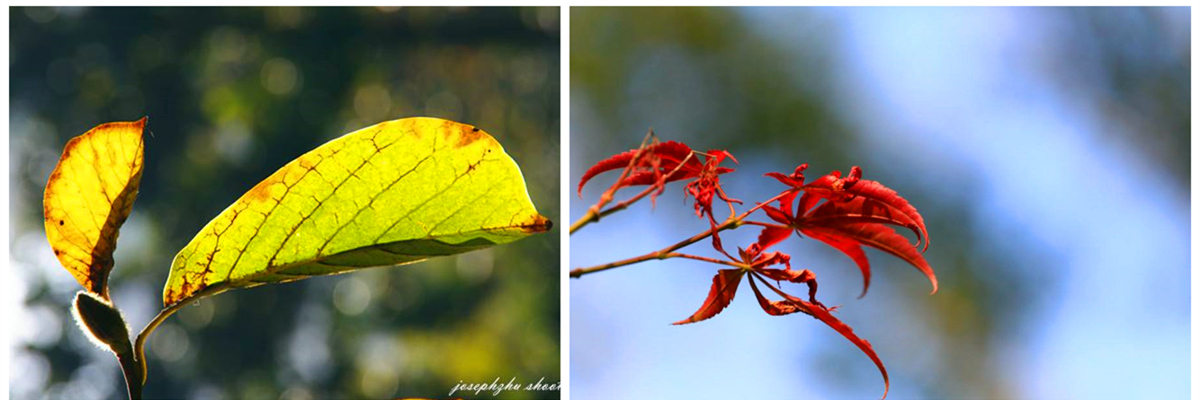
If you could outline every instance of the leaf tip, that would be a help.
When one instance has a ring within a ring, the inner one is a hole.
[[[540,214],[536,214],[529,221],[518,226],[526,232],[532,234],[548,232],[553,228],[553,222],[548,218]]]

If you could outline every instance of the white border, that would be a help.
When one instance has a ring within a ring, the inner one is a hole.
[[[561,384],[560,392],[563,399],[570,399],[570,280],[568,273],[570,266],[569,227],[571,222],[569,202],[571,197],[569,168],[570,162],[570,138],[568,133],[570,124],[570,73],[570,54],[569,50],[570,36],[570,6],[562,6],[560,10],[559,29],[560,51],[560,164],[560,205],[559,209],[560,265],[560,375]]]

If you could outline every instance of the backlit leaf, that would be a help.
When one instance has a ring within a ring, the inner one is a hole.
[[[910,214],[900,212],[895,208],[891,206],[870,198],[859,196],[847,201],[832,201],[824,203],[812,210],[804,219],[804,224],[822,224],[830,222],[860,222],[892,224],[909,228],[918,237],[918,244],[924,237],[924,230],[923,223],[919,224]],[[871,183],[872,181],[863,180],[862,183]],[[914,209],[913,213],[919,218]]]
[[[89,291],[107,300],[107,278],[114,264],[113,256],[119,229],[129,215],[136,196],[143,168],[143,134],[146,118],[137,121],[102,124],[69,141],[47,183],[44,195],[44,221],[47,238],[59,262]]]
[[[838,199],[848,195],[857,196],[871,201],[863,206],[879,206],[890,210],[873,212],[874,217],[883,217],[891,219],[890,223],[907,227],[918,233],[918,240],[923,239],[925,243],[922,252],[929,247],[928,233],[923,219],[915,208],[896,192],[878,182],[864,179],[854,179],[853,184],[841,179],[839,170],[834,172],[816,180],[805,186],[806,191],[801,200],[800,214],[807,212],[808,208],[814,206],[819,198]]]
[[[669,173],[687,158],[687,164],[681,169],[688,172],[673,174],[670,181],[688,178],[687,174],[695,175],[701,167],[701,162],[694,157],[686,158],[693,151],[686,145],[678,142],[670,141],[669,142],[652,144],[644,148],[643,162],[638,165],[634,169],[621,185],[626,186],[637,184],[653,184],[656,179],[655,174],[661,175]],[[590,179],[604,172],[626,168],[638,153],[639,149],[633,149],[610,157],[597,163],[588,169],[582,176],[578,185],[577,192],[581,193],[583,188]]]
[[[785,315],[800,312],[810,315],[826,324],[852,343],[871,359],[883,377],[885,384],[884,399],[890,389],[890,383],[887,371],[871,344],[866,340],[861,338],[854,333],[853,329],[832,315],[831,311],[837,307],[827,308],[819,303],[805,301],[775,288],[765,281],[761,282],[766,286],[786,299],[782,301],[770,301],[760,292],[754,280],[763,278],[751,277],[751,285],[761,307],[770,315]]]
[[[525,183],[517,164],[490,135],[472,126],[434,118],[409,118],[381,123],[337,138],[297,158],[266,178],[207,224],[191,242],[176,255],[164,292],[164,304],[168,306],[194,296],[208,295],[229,289],[353,271],[360,268],[411,263],[432,257],[455,254],[513,241],[550,229],[550,220],[538,214],[527,193]]]
[[[810,303],[785,293],[781,294],[791,303],[802,307],[812,316],[828,325],[857,347],[870,358],[880,372],[885,382],[885,390],[882,397],[886,398],[887,394],[890,390],[890,380],[886,369],[875,351],[869,341],[861,338],[854,333],[853,329],[832,315],[830,309]]]
[[[770,247],[788,238],[792,234],[793,230],[788,228],[777,228],[769,227],[763,229],[758,237],[757,244],[763,249]]]
[[[797,306],[788,301],[772,301],[768,299],[760,292],[754,279],[749,279],[753,291],[754,291],[759,304],[766,313],[773,316],[780,316],[787,315],[798,312],[803,312],[808,313],[808,311]]]
[[[644,185],[654,185],[661,179],[667,182],[693,178],[699,175],[704,166],[703,162],[695,156],[689,157],[694,151],[685,144],[673,141],[648,145],[642,150],[643,155],[625,179],[617,184],[621,187]],[[614,155],[597,163],[584,172],[577,187],[577,192],[581,194],[583,187],[594,177],[605,172],[625,169],[638,153],[639,149],[633,149],[622,153]],[[726,167],[716,167],[715,174],[725,174],[734,170]]]
[[[900,215],[906,216],[911,219],[916,229],[920,231],[919,239],[924,239],[924,247],[922,251],[927,250],[929,243],[928,233],[923,219],[916,209],[895,191],[883,185],[878,182],[864,179],[859,181],[852,186],[846,189],[847,192],[884,203],[896,210],[900,212]]]
[[[856,241],[833,235],[827,235],[814,230],[805,230],[804,233],[810,237],[825,243],[837,249],[845,254],[853,260],[859,268],[863,276],[863,289],[859,297],[864,297],[867,292],[870,282],[871,274],[869,262],[861,246]]]
[[[886,252],[902,259],[914,266],[929,279],[933,287],[931,294],[936,293],[938,286],[937,279],[931,267],[923,256],[920,251],[910,244],[907,239],[888,226],[876,223],[846,222],[835,222],[830,224],[818,225],[811,225],[801,228],[802,233],[836,238],[840,241],[851,241],[867,245]],[[847,253],[850,257],[855,259],[856,263],[860,261],[855,254]],[[860,263],[860,268],[864,268],[864,275],[866,275],[865,263]],[[835,246],[844,251],[841,247]]]
[[[693,315],[686,319],[673,323],[673,325],[678,325],[702,321],[710,318],[718,314],[728,306],[734,297],[741,280],[746,271],[743,269],[721,269],[713,278],[713,283],[710,289],[708,296],[700,308]]]

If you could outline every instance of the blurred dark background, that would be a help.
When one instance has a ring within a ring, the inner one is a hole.
[[[538,211],[559,223],[559,9],[551,8],[15,8],[11,9],[10,175],[13,291],[8,298],[17,315],[13,330],[10,393],[15,398],[122,398],[126,392],[115,360],[83,339],[68,314],[68,302],[79,287],[54,259],[43,234],[41,192],[66,140],[100,123],[149,117],[145,171],[133,213],[122,229],[111,283],[114,300],[136,332],[157,313],[171,258],[203,225],[252,186],[291,159],[335,137],[378,122],[410,116],[434,116],[472,124],[493,134],[522,168]],[[180,311],[154,333],[147,349],[150,373],[145,395],[151,398],[244,399],[387,398],[397,396],[444,396],[459,382],[559,380],[559,250],[557,232],[495,248],[416,264],[225,293]],[[503,398],[557,397],[557,393],[505,392]]]
[[[637,145],[651,126],[662,140],[683,140],[697,150],[728,149],[741,163],[721,180],[728,194],[751,205],[780,192],[783,186],[761,174],[810,163],[809,178],[860,165],[866,178],[883,182],[913,203],[928,222],[932,244],[926,255],[940,280],[940,292],[929,297],[929,282],[901,260],[867,249],[874,270],[870,292],[860,300],[861,274],[846,256],[818,242],[792,239],[778,249],[791,254],[794,267],[813,269],[820,283],[819,298],[873,345],[892,375],[890,399],[1039,398],[1184,398],[1189,391],[1189,206],[1191,22],[1189,8],[571,8],[571,187],[591,164]],[[643,263],[571,280],[571,386],[573,398],[879,398],[884,383],[867,357],[828,327],[805,316],[765,316],[745,286],[727,310],[710,320],[686,326],[668,325],[694,313],[704,300],[716,267],[684,259]],[[655,251],[709,227],[694,214],[679,182],[658,199],[656,210],[643,203],[572,234],[571,267],[584,267]],[[567,215],[578,219],[615,178],[616,172],[593,181]],[[721,235],[727,249],[753,243],[756,228]],[[703,242],[686,250],[703,256],[718,256]]]

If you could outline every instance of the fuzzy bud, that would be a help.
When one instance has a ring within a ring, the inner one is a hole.
[[[89,292],[82,291],[77,293],[72,310],[77,323],[89,339],[98,346],[109,350],[118,355],[127,354],[133,350],[130,343],[128,326],[118,310],[109,302]]]

